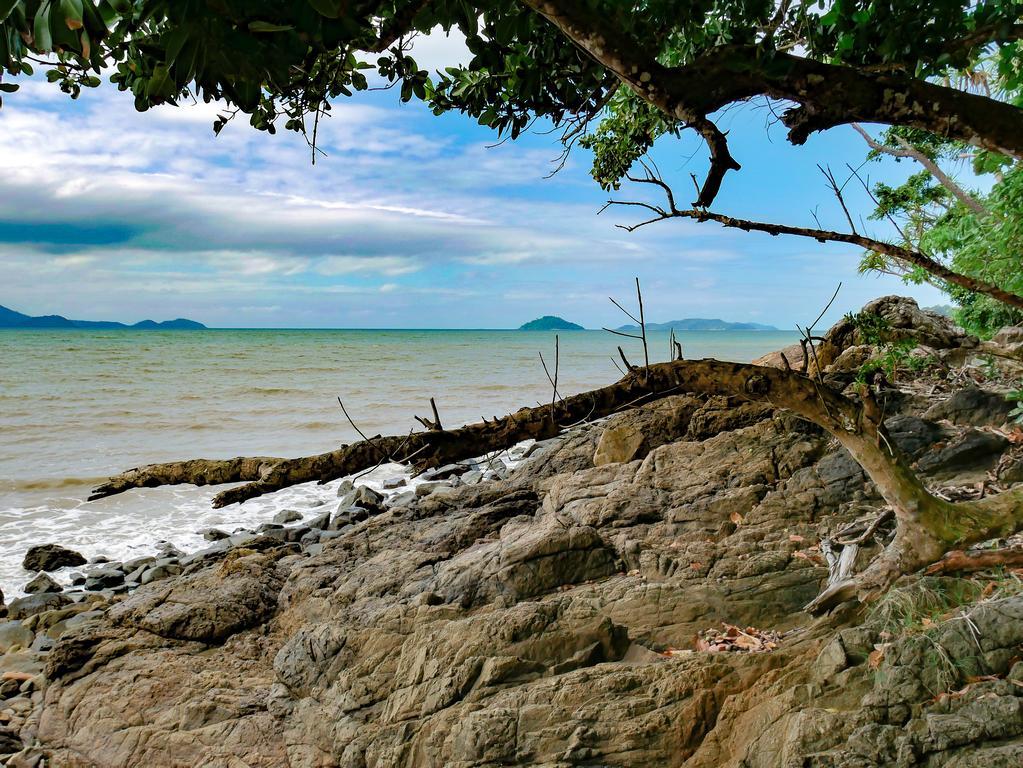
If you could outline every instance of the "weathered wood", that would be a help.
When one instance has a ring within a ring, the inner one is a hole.
[[[928,575],[958,572],[971,572],[993,568],[1004,567],[1014,568],[1023,567],[1023,549],[993,549],[972,551],[956,550],[950,551],[940,560],[934,563],[925,570]]]

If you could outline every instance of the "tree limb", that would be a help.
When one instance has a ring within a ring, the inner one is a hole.
[[[919,163],[946,189],[962,203],[980,217],[986,216],[988,212],[984,206],[946,174],[932,159],[899,136],[900,149],[885,145],[877,141],[857,123],[852,123],[852,127],[862,136],[871,149],[895,157],[913,159]]]
[[[978,293],[986,294],[1005,304],[1023,310],[1023,297],[1005,290],[992,283],[955,272],[938,261],[918,251],[862,235],[815,228],[809,228],[736,218],[702,209],[681,210],[672,206],[667,210],[645,206],[661,212],[658,216],[635,225],[619,225],[630,232],[654,222],[674,218],[692,219],[699,222],[714,221],[728,228],[763,232],[773,236],[788,235],[813,239],[819,242],[839,242],[852,244],[920,268],[940,279]],[[632,177],[628,177],[634,181],[664,185],[663,181]],[[609,205],[620,205],[625,203],[611,200]]]

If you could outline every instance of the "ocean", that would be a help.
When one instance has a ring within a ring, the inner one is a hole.
[[[18,595],[30,576],[20,565],[29,545],[52,542],[74,548],[88,557],[105,556],[115,560],[154,554],[156,542],[167,541],[187,552],[206,546],[200,534],[205,528],[253,528],[283,509],[323,509],[335,499],[335,486],[306,485],[217,511],[208,502],[219,489],[178,486],[133,491],[96,502],[84,502],[91,488],[111,475],[142,464],[188,458],[224,458],[241,455],[294,456],[324,452],[359,438],[338,405],[337,396],[366,435],[405,433],[417,425],[412,415],[430,416],[429,398],[435,397],[444,427],[452,427],[550,400],[551,391],[538,354],[542,352],[553,375],[555,340],[554,332],[446,330],[400,330],[4,331],[0,331],[0,587],[7,596]],[[611,383],[621,375],[612,362],[622,341],[632,363],[643,362],[638,343],[600,331],[560,332],[559,390],[564,396]],[[796,332],[711,331],[678,333],[687,357],[747,361],[795,341]],[[669,359],[668,333],[650,334],[651,361]],[[379,483],[387,468],[367,479]]]

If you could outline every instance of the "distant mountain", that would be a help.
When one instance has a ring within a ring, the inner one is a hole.
[[[954,312],[956,308],[951,305],[946,304],[944,305],[938,305],[926,307],[923,307],[923,310],[938,314],[949,318],[953,317]]]
[[[202,323],[182,318],[160,322],[145,320],[133,325],[110,321],[92,321],[72,320],[59,315],[31,316],[0,306],[0,328],[43,329],[47,328],[84,329],[124,329],[147,330],[194,330],[207,328]]]
[[[584,330],[583,326],[564,320],[563,318],[555,316],[544,316],[526,323],[519,328],[519,330]]]
[[[741,323],[729,322],[718,319],[689,318],[680,320],[675,320],[664,323],[646,323],[646,330],[651,331],[666,331],[670,330],[683,331],[750,330],[765,331],[779,330],[774,326],[756,323]],[[624,331],[639,331],[639,325],[626,325],[616,329]]]

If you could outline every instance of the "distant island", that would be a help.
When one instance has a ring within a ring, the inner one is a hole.
[[[519,328],[519,330],[529,331],[538,330],[548,331],[549,330],[585,330],[582,326],[565,320],[563,318],[555,316],[544,316],[526,323]]]
[[[94,321],[72,320],[60,315],[29,316],[0,305],[0,328],[45,329],[93,329],[98,330],[109,329],[158,330],[197,330],[207,328],[201,323],[183,318],[159,322],[151,320],[144,320],[131,325],[112,321]]]
[[[664,323],[646,323],[646,330],[651,331],[708,331],[731,330],[767,331],[774,331],[779,330],[774,326],[756,323],[730,322],[717,319],[689,318],[687,319],[669,321]],[[639,325],[623,325],[616,330],[624,331],[639,331]]]

